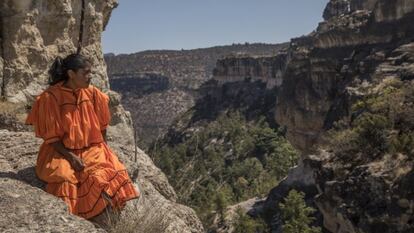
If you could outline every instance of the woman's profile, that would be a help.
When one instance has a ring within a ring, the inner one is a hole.
[[[110,121],[109,102],[108,96],[90,84],[91,78],[91,62],[85,57],[79,54],[72,54],[63,59],[57,58],[50,69],[50,86],[38,96],[26,120],[26,124],[33,125],[37,137],[41,137],[44,141],[40,148],[36,165],[36,173],[39,178],[47,183],[46,191],[64,200],[68,206],[70,212],[83,218],[90,219],[100,214],[107,208],[118,210],[123,208],[127,201],[138,197],[140,193],[136,190],[129,177],[125,167],[107,145],[106,140],[106,129]]]

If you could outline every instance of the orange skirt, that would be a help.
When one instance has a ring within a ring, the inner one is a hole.
[[[140,195],[133,185],[127,173],[125,166],[119,161],[117,157],[104,142],[79,150],[73,150],[71,151],[81,158],[85,166],[84,170],[80,172],[75,172],[68,161],[55,151],[51,145],[44,143],[40,149],[36,167],[36,173],[41,180],[47,182],[46,191],[64,200],[67,204],[71,213],[87,219],[91,218],[100,214],[109,205],[115,209],[122,209],[127,201],[136,198]],[[104,191],[111,199],[111,201],[101,196]]]

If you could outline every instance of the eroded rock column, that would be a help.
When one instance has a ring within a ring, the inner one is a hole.
[[[18,1],[6,0],[0,6],[2,26],[2,56],[4,61],[3,76],[5,91],[2,95],[10,102],[26,102],[46,86],[48,79],[47,71],[50,65],[57,56],[65,56],[76,51],[80,27],[81,1],[73,0],[58,1],[48,0],[35,1],[31,0],[22,0]],[[117,4],[115,0],[100,1],[94,0],[85,0],[85,14],[82,53],[91,59],[93,64],[93,83],[97,86],[104,89],[109,87],[103,55],[101,51],[101,35],[112,10]]]

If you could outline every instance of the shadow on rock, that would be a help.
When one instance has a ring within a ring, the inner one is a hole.
[[[13,172],[0,172],[0,178],[7,178],[22,181],[36,188],[39,188],[43,190],[45,186],[45,183],[36,177],[35,170],[34,166],[31,167],[28,167],[18,171],[17,173]]]

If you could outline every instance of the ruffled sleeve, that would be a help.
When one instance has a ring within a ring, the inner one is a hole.
[[[44,138],[45,143],[52,143],[61,140],[64,134],[60,113],[59,106],[57,100],[53,94],[48,92],[44,92],[39,96],[37,97],[32,109],[27,118],[25,123],[34,126],[35,133],[36,137]]]
[[[99,121],[100,129],[101,131],[106,129],[110,122],[111,118],[111,116],[109,108],[109,98],[105,93],[101,92],[98,88],[94,88],[94,92],[95,97],[94,108],[96,114]]]

